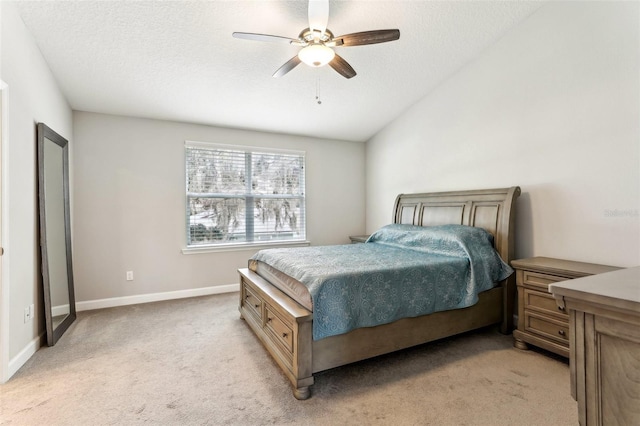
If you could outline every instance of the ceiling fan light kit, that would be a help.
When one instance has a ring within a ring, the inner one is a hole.
[[[312,44],[305,47],[298,52],[298,56],[301,61],[310,66],[315,67],[320,67],[325,65],[329,63],[335,56],[335,52],[330,48],[322,44]]]
[[[298,54],[283,65],[274,73],[272,77],[280,77],[286,74],[302,62],[312,67],[321,67],[328,64],[337,72],[347,79],[354,77],[357,73],[344,59],[335,53],[333,47],[346,47],[381,43],[400,39],[400,33],[398,29],[375,30],[349,34],[336,37],[327,29],[329,6],[328,0],[309,0],[309,7],[308,11],[309,27],[301,32],[297,39],[279,36],[251,33],[235,32],[231,35],[236,38],[258,41],[283,42],[302,47]]]

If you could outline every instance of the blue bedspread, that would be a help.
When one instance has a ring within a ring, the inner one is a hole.
[[[492,235],[482,229],[458,225],[427,227],[394,224],[383,227],[371,236],[365,244],[274,249],[262,250],[251,258],[268,264],[303,283],[309,290],[313,303],[313,340],[344,333],[360,327],[369,327],[392,322],[401,318],[418,316],[440,311],[471,306],[478,301],[478,293],[491,288],[498,282],[508,277],[514,271],[502,261],[492,245]]]

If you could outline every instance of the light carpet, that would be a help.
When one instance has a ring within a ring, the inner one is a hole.
[[[577,405],[570,395],[569,368],[565,360],[540,351],[522,351],[512,348],[512,337],[502,335],[492,327],[316,374],[310,400],[300,401],[293,398],[291,385],[238,314],[236,293],[81,312],[77,320],[55,346],[41,348],[0,390],[0,425],[121,425],[136,424],[189,425],[251,425],[274,424],[331,425],[577,425]]]

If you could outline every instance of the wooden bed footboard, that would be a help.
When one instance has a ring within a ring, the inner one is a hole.
[[[251,328],[294,386],[294,396],[298,399],[307,399],[310,395],[309,387],[314,381],[312,374],[312,313],[303,307],[255,273],[247,269],[240,269],[240,299],[239,308],[241,316]]]

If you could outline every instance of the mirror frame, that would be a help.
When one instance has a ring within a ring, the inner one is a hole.
[[[72,261],[69,190],[69,151],[68,141],[43,123],[37,123],[38,184],[40,236],[42,270],[47,344],[52,347],[76,319],[76,313],[73,274]],[[54,329],[53,324],[49,262],[50,260],[47,247],[47,232],[46,214],[47,204],[45,194],[45,161],[44,154],[45,142],[53,142],[62,148],[63,193],[65,232],[67,278],[67,285],[69,296],[69,303],[70,311],[66,318]]]

